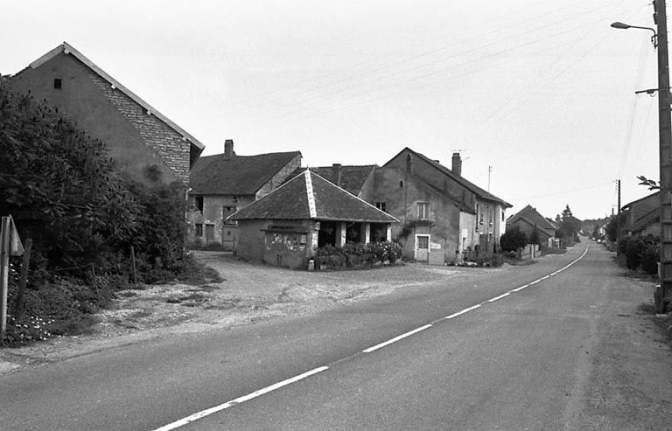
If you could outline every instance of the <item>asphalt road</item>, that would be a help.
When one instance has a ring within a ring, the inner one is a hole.
[[[650,317],[636,311],[650,291],[622,275],[611,261],[611,255],[593,243],[577,245],[564,255],[545,257],[536,264],[509,271],[495,269],[446,283],[429,283],[306,317],[274,320],[221,332],[179,335],[109,350],[0,376],[0,430],[309,430],[512,429],[663,429],[672,407],[669,388],[672,366],[669,349],[655,339],[655,331],[648,324]]]

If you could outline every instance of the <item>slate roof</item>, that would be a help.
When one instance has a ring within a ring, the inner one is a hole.
[[[433,166],[442,173],[460,184],[478,196],[479,198],[492,201],[499,203],[506,208],[512,207],[512,205],[498,197],[477,186],[459,175],[454,174],[451,170],[437,162],[420,153],[418,153],[407,147],[399,153],[384,165],[384,168],[386,166],[400,154],[406,151],[410,152],[413,156],[420,158]]]
[[[310,170],[306,170],[272,192],[240,210],[227,219],[234,220],[312,220],[381,223],[398,223],[398,220],[323,178]]]
[[[206,146],[199,141],[146,102],[117,81],[73,47],[66,42],[64,42],[27,66],[33,70],[61,53],[72,55],[94,72],[128,97],[167,125],[189,142],[197,154],[201,153]],[[17,75],[21,74],[20,71]]]
[[[192,168],[190,175],[191,194],[210,195],[253,195],[276,174],[296,157],[302,154],[297,151],[292,152],[272,153],[250,156],[243,156],[233,155],[229,160],[222,154],[201,157]]]

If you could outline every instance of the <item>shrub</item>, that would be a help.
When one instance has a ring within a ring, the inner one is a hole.
[[[646,247],[644,243],[641,238],[633,237],[629,237],[626,243],[625,251],[626,261],[626,267],[631,270],[635,270],[639,268],[641,261],[641,256]]]
[[[341,248],[328,245],[317,249],[315,261],[318,268],[323,263],[333,267],[358,266],[362,264],[373,264],[381,262],[388,262],[392,263],[396,262],[401,258],[402,248],[400,244],[395,242],[375,242],[366,244],[358,243],[347,243]]]
[[[652,244],[647,244],[641,254],[641,261],[640,265],[642,270],[648,274],[653,275],[657,274],[658,270],[659,255],[659,251],[658,247]]]
[[[500,245],[503,251],[516,251],[521,248],[524,248],[528,243],[528,239],[526,233],[519,228],[517,225],[506,231],[502,236],[500,240]]]

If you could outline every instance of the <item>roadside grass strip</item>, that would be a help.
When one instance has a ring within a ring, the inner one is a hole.
[[[235,399],[226,403],[212,407],[156,429],[153,431],[170,431],[179,428],[197,420],[250,400],[278,389],[329,369],[326,365],[285,380],[251,393]]]

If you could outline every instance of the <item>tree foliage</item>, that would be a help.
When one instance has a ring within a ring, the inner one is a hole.
[[[501,248],[505,251],[518,251],[518,249],[523,248],[528,244],[527,234],[523,231],[517,226],[512,227],[514,228],[509,229],[501,236],[500,243]]]
[[[124,177],[117,171],[113,160],[108,156],[105,144],[88,136],[71,122],[61,117],[55,109],[35,102],[31,96],[13,94],[0,84],[0,199],[3,215],[12,214],[22,237],[33,239],[35,253],[46,255],[46,266],[81,277],[83,271],[98,268],[98,272],[120,272],[130,254],[130,247],[134,246],[139,255],[148,260],[148,265],[172,265],[180,257],[183,244],[184,214],[184,193],[181,185],[166,186],[160,183],[153,186],[146,186]]]
[[[581,230],[582,224],[581,220],[574,217],[569,205],[566,205],[566,208],[563,210],[559,228],[556,232],[556,237],[562,239],[573,241],[578,240],[578,234]]]

